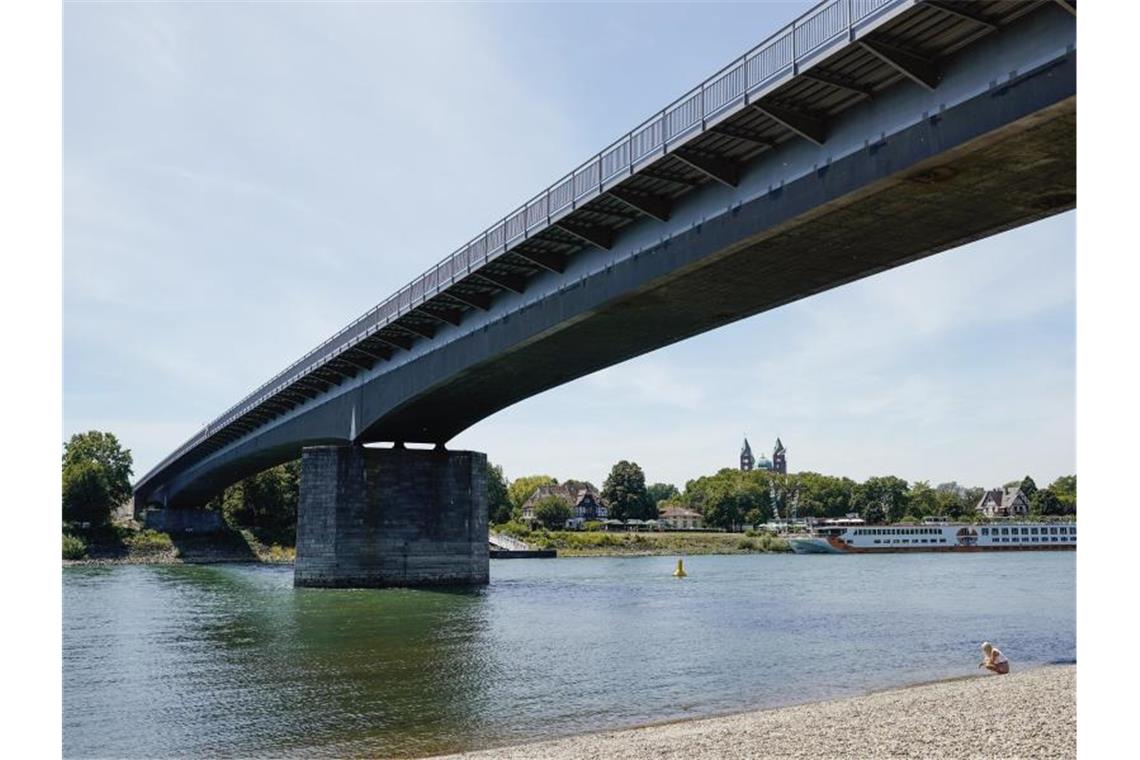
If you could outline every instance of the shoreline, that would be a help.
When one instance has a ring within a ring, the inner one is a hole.
[[[163,556],[151,557],[129,556],[127,557],[100,557],[77,560],[61,560],[62,567],[136,566],[141,565],[162,566],[185,565],[215,565],[219,564],[248,565],[268,565],[277,566],[292,565],[294,560],[251,559],[243,558],[204,558],[186,559],[175,556]]]
[[[1071,758],[1076,756],[1075,664],[1045,664],[1002,676],[973,674],[870,691],[860,695],[693,718],[683,718],[620,729],[610,729],[495,748],[436,756],[429,760],[487,759],[526,760],[533,758],[616,758],[621,759],[755,757],[788,758],[904,757],[985,758]]]

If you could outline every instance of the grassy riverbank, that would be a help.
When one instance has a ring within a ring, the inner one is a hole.
[[[65,564],[156,564],[240,562],[289,563],[295,559],[295,547],[279,543],[263,542],[249,530],[228,530],[217,533],[200,535],[170,534],[128,525],[119,525],[85,530],[65,529],[63,557]],[[787,542],[772,536],[709,532],[676,532],[618,533],[538,530],[519,537],[536,548],[556,548],[560,557],[692,555],[776,553],[789,551]]]
[[[790,551],[787,542],[774,536],[764,535],[748,536],[741,534],[714,532],[651,532],[637,533],[615,532],[557,531],[538,530],[517,536],[537,549],[556,548],[560,557],[607,556],[701,555],[718,554],[750,554]]]
[[[88,529],[68,528],[64,530],[63,547],[63,564],[204,564],[226,562],[292,562],[295,555],[295,547],[272,543],[264,543],[248,530],[227,530],[206,535],[172,534],[139,528],[131,523]]]
[[[691,760],[731,757],[814,758],[1071,758],[1076,757],[1075,666],[1048,666],[1004,676],[968,677],[823,702],[572,737],[453,756],[479,759],[530,760],[605,758],[616,760],[642,760],[646,758],[673,758]]]

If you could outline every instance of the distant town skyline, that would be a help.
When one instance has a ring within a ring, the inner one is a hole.
[[[636,6],[166,5],[68,5],[65,15],[65,178],[64,437],[90,428],[114,432],[134,452],[136,477],[239,398],[546,184],[811,5],[799,4],[660,6],[647,15]],[[600,483],[620,458],[639,462],[649,481],[677,484],[736,464],[742,432],[766,447],[779,436],[788,446],[791,472],[811,470],[861,480],[877,474],[990,488],[1030,473],[1041,485],[1075,470],[1075,212],[1070,212],[784,306],[598,372],[506,409],[456,437],[449,447],[482,450],[511,477],[539,473]]]

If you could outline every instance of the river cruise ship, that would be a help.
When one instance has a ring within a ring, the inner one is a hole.
[[[1041,550],[1072,550],[1076,548],[1077,535],[1076,522],[1055,523],[1006,521],[974,524],[927,521],[921,524],[869,525],[858,519],[825,520],[816,525],[805,535],[792,535],[786,537],[793,551],[800,554],[819,553],[950,552]]]

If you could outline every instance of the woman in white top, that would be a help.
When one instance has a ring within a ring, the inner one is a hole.
[[[988,642],[982,642],[981,647],[984,654],[984,660],[978,665],[998,674],[1008,674],[1010,669],[1009,662],[1002,652],[998,649],[994,647]]]

